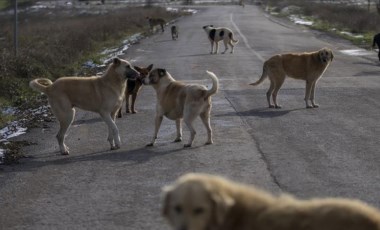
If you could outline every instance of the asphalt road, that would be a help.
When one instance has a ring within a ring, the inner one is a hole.
[[[143,40],[128,51],[125,57],[135,64],[165,68],[177,79],[192,83],[211,84],[204,70],[214,71],[220,79],[221,90],[213,97],[212,122],[215,144],[205,146],[206,132],[200,121],[196,122],[197,134],[193,148],[183,150],[182,143],[172,143],[175,137],[175,122],[164,119],[156,146],[152,148],[145,147],[152,137],[154,125],[155,93],[150,86],[144,87],[137,101],[138,114],[125,116],[117,121],[123,144],[121,150],[109,151],[106,126],[95,113],[78,112],[75,122],[68,134],[67,143],[71,151],[69,156],[59,156],[56,140],[57,123],[49,123],[50,128],[34,130],[18,139],[31,141],[38,144],[24,148],[24,153],[30,157],[18,165],[4,167],[0,173],[0,229],[169,229],[160,215],[160,188],[186,172],[204,172],[222,175],[241,182],[254,184],[275,193],[286,192],[301,198],[335,196],[360,199],[380,208],[380,158],[379,154],[380,86],[380,66],[375,52],[360,56],[349,55],[344,51],[358,48],[342,40],[271,18],[254,6],[221,6],[212,8],[204,7],[197,15],[180,18],[177,23],[180,31],[180,40],[172,41],[168,30]],[[322,47],[328,47],[334,50],[335,59],[318,84],[316,98],[321,107],[317,109],[304,109],[304,82],[288,78],[278,96],[282,109],[267,109],[265,93],[269,85],[268,81],[255,88],[247,85],[260,77],[263,61],[276,53],[299,51],[313,51]],[[209,55],[210,46],[202,26],[208,24],[231,27],[240,41],[233,54]],[[184,140],[190,135],[185,128]]]

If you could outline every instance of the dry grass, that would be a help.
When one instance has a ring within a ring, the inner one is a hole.
[[[3,16],[0,20],[1,27],[0,28],[0,98],[14,102],[21,92],[19,88],[24,88],[29,80],[33,77],[48,77],[53,79],[65,75],[72,75],[76,73],[83,62],[89,59],[97,60],[100,57],[98,53],[107,46],[115,45],[127,36],[137,32],[148,31],[148,26],[145,16],[158,17],[162,17],[169,21],[178,16],[178,13],[171,13],[162,8],[151,8],[137,7],[135,8],[128,8],[116,9],[104,14],[94,15],[83,15],[78,12],[78,16],[72,16],[73,12],[69,15],[56,11],[47,10],[34,14],[20,14],[19,19],[19,43],[18,56],[14,57],[13,44],[13,27],[12,18]]]

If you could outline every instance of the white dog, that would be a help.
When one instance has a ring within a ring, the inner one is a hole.
[[[214,54],[213,53],[214,42],[216,47],[215,54],[217,54],[219,46],[218,45],[219,41],[223,40],[225,47],[223,54],[228,50],[228,45],[232,46],[231,47],[231,53],[235,52],[234,51],[234,45],[238,43],[240,41],[234,39],[234,35],[232,31],[228,28],[224,27],[218,27],[216,28],[212,25],[208,25],[203,27],[203,28],[206,32],[211,43],[211,50],[210,54]]]

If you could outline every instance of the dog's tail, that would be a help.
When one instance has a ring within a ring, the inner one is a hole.
[[[217,77],[214,73],[210,71],[206,71],[206,72],[210,77],[212,79],[213,83],[212,87],[207,92],[206,97],[208,97],[214,94],[218,91],[219,87],[219,81]]]
[[[252,83],[248,85],[252,85],[254,86],[258,85],[264,81],[268,75],[268,72],[266,63],[264,63],[263,67],[263,71],[261,76],[260,79],[253,83]]]
[[[229,33],[229,37],[236,45],[239,41],[237,38],[235,41],[234,36],[232,32]]]
[[[30,80],[29,86],[33,89],[41,92],[47,94],[47,90],[49,86],[53,84],[54,83],[50,80],[46,78],[38,78],[31,81]]]

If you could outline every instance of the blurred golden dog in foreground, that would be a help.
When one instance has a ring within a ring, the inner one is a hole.
[[[162,213],[174,230],[294,230],[380,230],[380,212],[376,209],[356,200],[333,198],[322,199],[300,200],[287,195],[275,196],[251,186],[236,183],[220,177],[203,174],[196,174],[192,173],[181,177],[172,185],[166,187],[162,190],[164,196]]]

